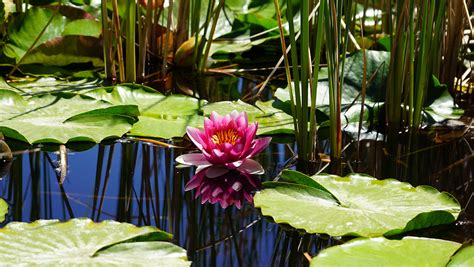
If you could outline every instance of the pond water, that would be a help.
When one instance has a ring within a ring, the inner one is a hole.
[[[65,220],[77,217],[87,217],[96,221],[113,220],[141,225],[152,225],[174,234],[174,242],[187,250],[189,259],[197,266],[295,266],[308,264],[307,257],[316,255],[320,249],[345,242],[350,239],[305,234],[288,226],[280,226],[263,217],[250,203],[245,203],[241,209],[232,206],[224,209],[217,204],[201,203],[201,198],[195,198],[195,192],[183,190],[185,185],[193,176],[195,169],[176,166],[175,158],[194,149],[189,141],[183,140],[173,143],[174,147],[129,139],[121,139],[97,145],[72,144],[68,146],[67,161],[67,171],[64,182],[60,184],[61,172],[59,148],[55,146],[36,146],[30,149],[7,138],[14,155],[12,166],[3,166],[0,172],[5,174],[0,182],[0,197],[6,200],[11,208],[6,220],[0,227],[12,221],[30,222],[39,219],[54,219]],[[346,141],[341,171],[342,175],[352,172],[366,173],[378,178],[393,178],[416,185],[430,185],[441,191],[447,191],[457,198],[464,209],[455,225],[439,226],[407,234],[447,239],[463,242],[474,238],[474,153],[474,136],[469,128],[462,134],[450,129],[440,132],[427,131],[406,141],[403,135],[392,136],[390,142],[372,140]],[[274,142],[255,159],[265,168],[265,174],[259,178],[263,181],[273,180],[283,168],[294,167],[294,156],[295,146],[292,142],[280,143],[286,138],[274,138]],[[208,99],[232,99],[235,93],[239,97],[255,84],[250,80],[235,79],[230,82],[221,82],[220,86],[229,89],[220,95],[207,92]],[[331,167],[323,160],[317,170],[331,173]],[[320,140],[321,153],[326,152],[327,141]]]
[[[51,147],[38,147],[24,151],[14,151],[15,157],[8,174],[0,181],[0,197],[6,199],[12,207],[5,223],[13,221],[29,222],[39,219],[56,219],[65,220],[76,217],[88,217],[98,221],[109,219],[141,225],[153,225],[174,234],[174,242],[187,249],[189,258],[198,266],[235,266],[304,265],[308,263],[304,256],[304,252],[314,255],[322,248],[340,243],[346,240],[303,234],[286,227],[281,227],[264,218],[248,202],[240,209],[230,207],[226,209],[207,203],[203,206],[192,191],[184,192],[184,185],[193,175],[193,168],[177,168],[174,158],[190,149],[168,148],[143,142],[120,140],[114,143],[97,145],[82,152],[69,150],[67,175],[63,185],[59,184],[58,160],[60,155]],[[409,155],[401,155],[394,161],[384,155],[383,143],[379,141],[361,141],[359,152],[363,161],[344,164],[344,173],[352,170],[368,173],[380,178],[391,177],[417,184],[427,184],[452,194],[460,201],[462,208],[466,206],[473,193],[473,157],[470,148],[474,143],[470,136],[448,142],[421,148]],[[474,208],[472,202],[461,215],[457,224],[437,227],[415,232],[410,234],[448,239],[461,242],[474,238]],[[265,168],[266,174],[261,177],[263,181],[273,179],[284,166],[290,163],[293,156],[293,145],[272,143],[257,159]],[[347,153],[356,153],[353,143],[347,149]],[[190,145],[184,142],[177,145]]]

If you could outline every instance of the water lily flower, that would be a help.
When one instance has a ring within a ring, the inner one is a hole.
[[[208,202],[212,204],[219,203],[223,209],[233,205],[240,209],[245,201],[252,203],[253,201],[252,192],[261,187],[261,181],[253,175],[234,169],[218,177],[210,178],[205,175],[208,172],[204,171],[199,172],[186,184],[185,189],[187,191],[195,189],[196,191],[195,198],[201,197],[201,204]]]
[[[177,162],[187,165],[194,165],[198,167],[196,172],[199,173],[201,170],[206,169],[206,176],[210,178],[221,176],[231,170],[236,169],[251,174],[264,174],[262,166],[257,162],[250,159],[265,149],[271,141],[271,137],[255,138],[258,127],[257,121],[249,125],[248,120],[248,115],[244,112],[239,113],[235,111],[222,117],[215,112],[211,113],[210,118],[206,118],[204,122],[204,130],[191,127],[187,127],[187,134],[201,152],[182,155],[175,159]]]

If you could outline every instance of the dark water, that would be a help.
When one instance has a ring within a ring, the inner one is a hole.
[[[75,217],[88,217],[98,221],[109,219],[141,225],[152,225],[174,234],[174,242],[187,249],[189,258],[197,266],[296,266],[309,264],[305,255],[314,256],[321,249],[344,242],[350,238],[332,238],[325,236],[309,235],[296,231],[287,226],[280,226],[263,217],[249,202],[240,209],[233,207],[223,209],[218,205],[202,204],[192,191],[184,192],[184,186],[193,175],[194,168],[177,168],[174,159],[181,154],[190,152],[191,144],[184,142],[176,144],[187,148],[170,148],[147,143],[124,140],[97,145],[68,145],[68,165],[67,174],[63,185],[59,185],[58,146],[23,147],[11,140],[7,140],[14,153],[13,163],[0,182],[0,198],[4,198],[10,205],[10,212],[2,226],[11,221],[33,221],[39,219],[56,219],[65,220]],[[344,152],[345,160],[338,169],[344,175],[351,172],[363,172],[379,178],[394,178],[417,185],[425,184],[450,193],[457,198],[464,209],[457,223],[413,232],[407,234],[447,239],[462,242],[474,238],[474,143],[472,127],[460,130],[427,131],[415,137],[400,135],[387,136],[388,142],[365,140],[358,142],[347,140]],[[197,91],[200,97],[213,101],[222,100],[234,100],[254,93],[258,79],[227,78],[218,80],[185,80],[173,85],[178,92]],[[274,179],[284,166],[293,166],[295,148],[293,144],[279,144],[274,141],[257,159],[264,167],[267,173],[259,178],[263,181]],[[324,172],[331,172],[334,168],[323,162],[317,168]],[[320,143],[320,152],[328,154],[328,143],[324,139]]]
[[[153,225],[174,234],[174,242],[187,249],[189,258],[198,266],[232,266],[307,265],[303,252],[314,255],[322,248],[343,242],[349,238],[343,240],[314,235],[304,235],[285,226],[281,227],[264,218],[248,203],[240,210],[234,207],[223,209],[219,205],[201,204],[199,199],[194,199],[194,192],[184,192],[184,184],[193,176],[193,168],[175,168],[174,158],[183,153],[188,153],[189,149],[167,148],[145,143],[120,140],[112,144],[98,145],[81,152],[68,150],[68,171],[64,185],[59,185],[58,161],[59,156],[54,147],[43,147],[22,151],[16,151],[13,163],[8,173],[0,182],[0,197],[6,199],[11,208],[5,223],[13,221],[33,221],[37,219],[56,219],[65,220],[75,217],[88,217],[98,221],[110,219],[142,225]],[[379,178],[393,177],[416,184],[428,184],[454,195],[464,209],[472,195],[474,184],[472,147],[474,143],[472,137],[464,136],[446,143],[436,144],[424,137],[417,139],[417,150],[405,154],[404,146],[397,144],[398,158],[387,153],[388,145],[378,141],[361,141],[357,152],[357,143],[349,144],[345,151],[347,159],[352,159],[359,155],[360,160],[349,160],[343,164],[343,172],[357,171],[371,174]],[[456,224],[431,228],[409,234],[449,239],[461,242],[474,238],[473,199]],[[266,173],[261,180],[272,180],[293,157],[293,145],[274,143],[256,158],[264,166]]]

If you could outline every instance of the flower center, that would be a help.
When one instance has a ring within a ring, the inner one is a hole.
[[[211,138],[212,142],[215,144],[221,144],[228,143],[232,145],[234,145],[240,136],[238,134],[234,129],[226,129],[228,130],[223,130],[215,132],[215,133]]]

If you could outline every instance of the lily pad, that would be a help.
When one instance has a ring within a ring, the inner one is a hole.
[[[31,97],[26,99],[14,92],[7,90],[0,90],[0,104],[4,107],[0,112],[0,130],[6,136],[29,143],[66,143],[70,141],[86,141],[99,142],[106,138],[113,137],[120,137],[130,130],[138,115],[138,108],[133,105],[114,105],[101,101],[80,96],[69,97],[49,94]]]
[[[213,111],[214,111],[220,114],[227,114],[235,110],[241,112],[245,111],[248,115],[249,122],[257,121],[259,125],[257,134],[294,134],[293,118],[281,110],[274,107],[273,106],[274,101],[269,101],[265,102],[257,101],[255,107],[240,100],[238,101],[225,101],[212,103],[207,105],[202,108],[205,115],[209,115]]]
[[[130,131],[130,135],[163,138],[181,137],[185,134],[187,126],[202,126],[204,118],[198,114],[198,110],[205,103],[197,99],[182,95],[176,95],[166,96],[148,87],[129,84],[125,84],[112,87],[105,87],[92,90],[83,94],[99,100],[104,100],[115,105],[133,104],[138,106],[140,113],[139,120]]]
[[[461,245],[460,243],[436,239],[413,237],[406,237],[401,240],[391,240],[381,237],[375,238],[360,238],[353,240],[341,245],[332,247],[324,250],[311,260],[311,266],[446,266],[451,257]]]
[[[8,212],[8,204],[4,201],[6,200],[0,199],[0,223],[4,221],[5,220],[5,216]]]
[[[474,266],[474,245],[472,245],[463,248],[456,253],[451,259],[451,260],[448,265],[449,267],[458,266]]]
[[[94,222],[89,219],[73,219],[66,222],[60,222],[56,220],[39,220],[32,223],[10,223],[0,231],[0,259],[3,264],[68,265],[131,265],[135,264],[144,266],[153,265],[167,265],[188,266],[189,264],[186,259],[186,254],[184,250],[168,242],[157,242],[171,239],[171,235],[156,228],[148,226],[142,227],[137,227],[131,224],[112,221]]]
[[[263,215],[270,216],[278,223],[286,223],[297,229],[303,229],[310,233],[323,233],[335,236],[343,236],[348,235],[373,237],[384,235],[389,236],[416,229],[454,222],[460,213],[460,205],[453,197],[446,193],[441,193],[435,189],[427,186],[414,187],[409,184],[392,179],[379,180],[369,176],[358,174],[354,174],[344,177],[332,175],[317,175],[306,178],[315,181],[320,186],[313,186],[308,182],[303,182],[299,173],[299,178],[292,181],[298,183],[272,182],[264,184],[265,189],[257,193],[254,199],[255,207],[260,208]],[[292,171],[287,171],[286,176],[291,176]],[[321,190],[322,186],[326,191]]]
[[[51,77],[43,77],[39,78],[22,79],[8,83],[0,78],[0,89],[11,90],[24,95],[28,95],[43,94],[57,92],[68,92],[84,90],[95,88],[101,83],[101,79],[83,78],[73,78],[71,77],[66,80],[59,79]],[[57,68],[57,67],[48,66],[48,68],[53,70]],[[31,66],[30,64],[25,66]]]

